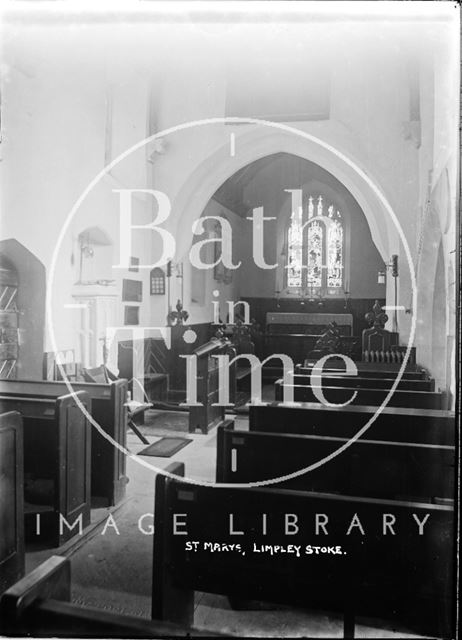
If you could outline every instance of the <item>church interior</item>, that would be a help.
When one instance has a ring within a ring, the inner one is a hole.
[[[232,635],[251,637],[455,637],[455,530],[459,263],[458,242],[459,13],[453,3],[341,3],[286,3],[211,4],[204,10],[156,3],[124,13],[47,10],[24,2],[4,13],[1,28],[0,403],[0,605],[2,634],[77,637],[170,637]]]

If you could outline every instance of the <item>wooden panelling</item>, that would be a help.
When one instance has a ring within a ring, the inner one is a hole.
[[[29,539],[37,541],[36,526],[36,516],[40,513],[41,520],[40,535],[54,546],[59,546],[78,533],[77,527],[70,529],[64,525],[61,529],[60,522],[61,517],[65,518],[71,527],[80,516],[83,528],[90,523],[90,466],[91,462],[90,435],[90,425],[83,412],[78,408],[77,400],[89,410],[90,406],[88,395],[83,391],[76,394],[52,398],[9,396],[1,395],[0,400],[0,411],[17,411],[22,414],[24,431],[24,477],[27,481],[25,489],[25,498],[27,502],[24,515],[26,532]],[[75,490],[77,495],[71,494]]]
[[[91,466],[92,496],[102,499],[109,505],[117,504],[125,495],[127,479],[125,470],[126,466],[125,454],[99,433],[96,428],[91,426]],[[72,387],[75,392],[84,391],[89,397],[91,401],[91,414],[96,423],[103,429],[105,433],[124,448],[126,444],[126,421],[127,380],[121,379],[108,384],[84,383],[72,383]],[[0,381],[0,392],[12,396],[44,397],[55,398],[68,393],[68,387],[64,382],[50,381],[17,380],[13,381]]]

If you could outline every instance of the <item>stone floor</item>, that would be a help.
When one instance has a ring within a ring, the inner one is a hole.
[[[213,481],[215,472],[216,428],[206,436],[199,434],[190,435],[192,442],[170,458],[141,457],[136,455],[145,447],[131,431],[128,436],[128,447],[132,454],[127,460],[127,472],[129,479],[126,500],[110,514],[106,509],[92,513],[93,529],[85,539],[65,549],[41,551],[27,554],[28,571],[52,553],[69,555],[71,559],[72,581],[72,600],[78,603],[117,612],[146,617],[150,617],[150,599],[152,576],[152,535],[148,535],[152,519],[155,472],[149,465],[162,468],[175,459],[185,463],[187,476],[194,478]],[[319,612],[315,613],[290,609],[258,611],[232,611],[226,597],[197,593],[194,624],[197,628],[252,637],[343,637],[343,624],[340,616]],[[376,621],[368,623],[361,621],[356,630],[356,637],[378,638],[401,637],[419,637],[387,628]],[[237,416],[236,428],[249,428],[246,416]],[[143,534],[138,527],[139,517],[147,533]],[[150,442],[155,442],[157,438],[149,437]]]

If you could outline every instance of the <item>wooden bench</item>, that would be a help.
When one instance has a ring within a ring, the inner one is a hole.
[[[366,497],[431,502],[454,500],[455,456],[455,447],[412,443],[375,441],[359,439],[338,455],[315,469],[275,485],[299,490],[324,492]],[[248,483],[274,479],[300,471],[330,455],[347,443],[348,439],[339,437],[236,431],[230,426],[218,428],[217,449],[217,482],[228,483]]]
[[[313,435],[325,435],[350,438],[373,417],[378,407],[369,406],[351,405],[344,407],[329,407],[318,403],[286,404],[276,402],[263,405],[249,405],[249,431],[256,431]],[[386,406],[362,437],[369,439],[455,446],[455,414],[449,411]]]
[[[91,431],[92,447],[91,470],[92,496],[97,498],[102,506],[106,505],[111,506],[116,504],[125,496],[127,480],[126,469],[126,455],[117,448],[92,427]],[[76,392],[85,391],[91,400],[91,416],[103,430],[109,436],[122,447],[126,447],[127,415],[126,407],[128,383],[124,378],[108,384],[86,383],[72,383],[72,389]],[[28,396],[57,397],[68,393],[68,386],[63,382],[18,380],[1,380],[0,385],[0,394]]]
[[[12,636],[103,638],[120,638],[215,637],[217,633],[210,633],[170,623],[109,612],[101,609],[71,603],[71,565],[69,559],[57,556],[52,556],[7,591],[0,600],[0,633]]]
[[[194,591],[227,595],[233,597],[299,606],[309,610],[340,611],[345,613],[345,635],[352,637],[355,616],[379,617],[425,634],[450,635],[452,619],[453,509],[448,506],[265,488],[221,488],[192,485],[176,479],[158,476],[156,480],[155,507],[153,617],[185,624],[193,624]],[[264,545],[278,545],[287,549],[288,544],[300,546],[303,551],[299,558],[295,553],[259,553]],[[238,550],[209,552],[203,545],[210,542],[240,546],[245,555]],[[396,535],[383,535],[384,514],[392,513],[396,519]],[[297,516],[298,531],[291,529],[293,535],[285,535],[284,523],[288,513],[290,523]],[[180,528],[188,535],[173,535],[174,513],[184,525]],[[321,514],[327,528],[315,534],[316,514]],[[230,514],[234,514],[233,527],[244,535],[229,535]],[[342,553],[315,552],[314,547],[326,550],[340,546]],[[421,536],[415,518],[422,522],[429,515]],[[263,513],[267,516],[266,532],[262,532]],[[197,543],[197,549],[187,548],[188,541]],[[357,525],[359,520],[363,533]]]
[[[18,412],[8,412],[0,415],[0,595],[23,575],[25,566],[24,545],[24,498],[23,475],[23,435],[22,418]]]
[[[26,540],[47,540],[54,546],[59,546],[78,533],[77,521],[81,521],[82,528],[90,523],[90,475],[91,463],[90,424],[78,405],[77,400],[88,409],[91,403],[85,391],[56,398],[10,397],[4,395],[0,397],[0,412],[17,411],[21,413],[23,421],[25,500],[25,526]],[[37,518],[40,522],[39,534],[37,534]],[[63,517],[69,525],[63,522]]]
[[[314,388],[318,388],[323,394],[326,401],[335,404],[347,403],[357,405],[380,406],[388,395],[387,389],[358,388],[354,390],[348,387],[330,386],[325,385],[314,387],[310,385],[308,376],[308,384],[304,385],[298,384],[291,385],[293,389],[293,400],[300,402],[320,402],[314,393]],[[441,409],[444,396],[442,392],[395,390],[388,401],[387,406],[433,409]],[[282,401],[284,394],[284,385],[281,379],[274,383],[276,401]],[[356,391],[356,397],[352,397]]]
[[[396,381],[396,376],[389,377],[367,377],[363,375],[355,375],[349,376],[345,374],[323,374],[321,378],[323,386],[330,387],[361,388],[386,389],[390,389]],[[405,379],[400,379],[397,385],[397,390],[424,391],[434,391],[435,383],[434,379],[419,380]],[[299,385],[309,385],[311,382],[311,374],[301,374],[295,373],[293,376],[293,383]]]

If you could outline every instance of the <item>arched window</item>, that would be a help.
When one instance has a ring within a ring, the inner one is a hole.
[[[326,202],[322,195],[315,196],[309,195],[306,208],[302,206],[293,206],[287,237],[287,289],[307,290],[312,293],[326,293],[334,295],[341,292],[344,287],[344,272],[345,268],[344,259],[345,233],[344,220],[342,214],[334,204]]]

